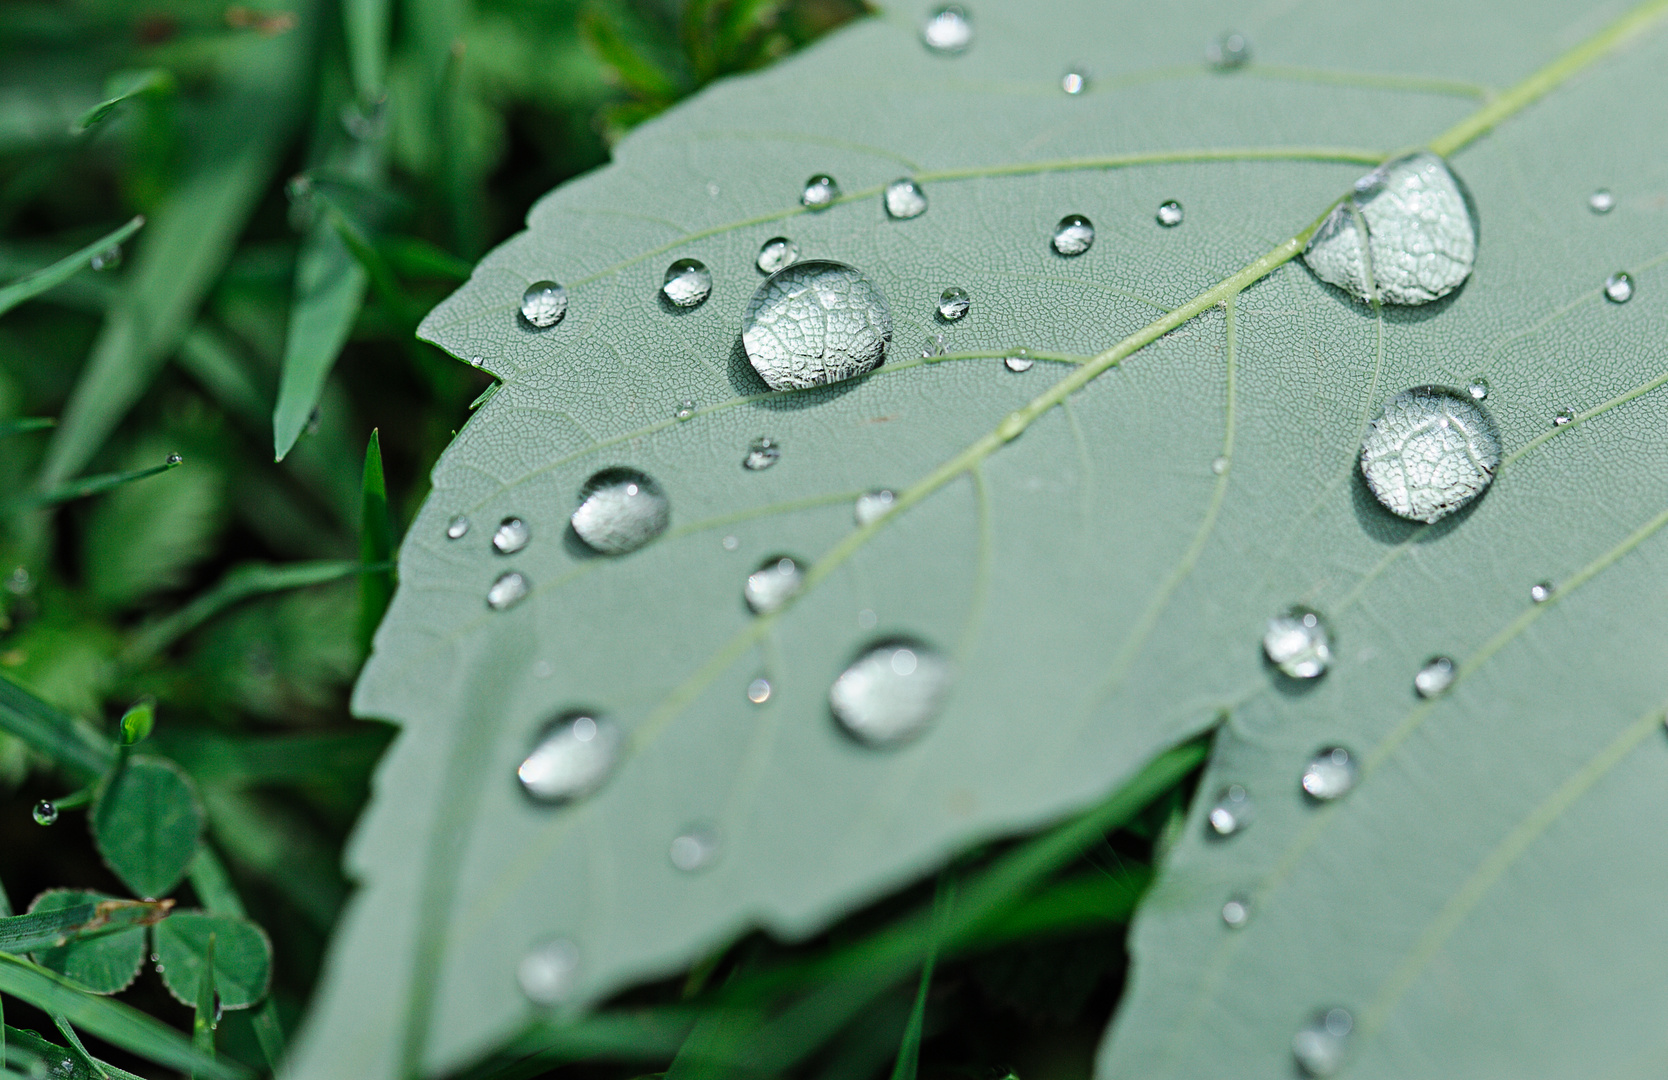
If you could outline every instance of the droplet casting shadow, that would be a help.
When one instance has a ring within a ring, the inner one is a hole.
[[[571,557],[581,561],[607,557],[587,545],[579,536],[570,522],[562,534],[562,543],[564,551]]]
[[[1272,685],[1282,696],[1295,699],[1305,696],[1315,691],[1326,679],[1325,673],[1311,679],[1296,679],[1285,674],[1267,657],[1266,653],[1262,653],[1263,665]],[[1256,644],[1261,653],[1261,638]]]
[[[824,404],[848,393],[865,380],[867,374],[831,384],[800,390],[773,391],[753,367],[747,356],[741,336],[737,334],[726,367],[727,376],[734,390],[741,396],[769,395],[751,403],[754,407],[775,411],[804,409]]]
[[[1418,544],[1437,542],[1462,525],[1487,497],[1492,485],[1463,507],[1431,525],[1401,518],[1387,511],[1373,495],[1360,469],[1356,467],[1353,471],[1351,490],[1352,506],[1359,524],[1369,538],[1387,546],[1397,546],[1412,538]]]

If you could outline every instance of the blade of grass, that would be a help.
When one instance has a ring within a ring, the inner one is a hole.
[[[56,418],[46,417],[20,417],[0,421],[0,436],[31,432],[50,428],[56,425]]]
[[[174,82],[171,72],[158,68],[113,73],[106,84],[106,99],[93,106],[78,117],[70,127],[70,135],[80,135],[103,121],[122,103],[145,93],[162,92],[172,89]]]
[[[71,1024],[62,1015],[54,1013],[51,1018],[60,1032],[66,1039],[72,1051],[93,1076],[109,1080],[110,1074],[106,1067],[88,1052]]]
[[[918,1071],[919,1057],[927,1001],[938,955],[941,925],[953,902],[955,883],[950,873],[941,875],[934,903],[934,927],[928,943],[915,998],[893,1068],[890,1080],[915,1080]]]
[[[67,940],[87,937],[131,926],[152,925],[166,916],[173,906],[173,901],[110,900],[94,903],[80,904],[61,909],[0,918],[0,952],[18,954],[62,944]]]
[[[283,461],[299,438],[319,400],[329,374],[356,321],[367,291],[367,276],[325,214],[321,215],[310,231],[297,263],[295,288],[273,420],[275,460]]]
[[[144,216],[136,216],[124,225],[52,264],[0,288],[0,315],[22,303],[64,282],[89,265],[94,256],[129,238],[145,224]]]
[[[208,936],[195,999],[192,1042],[195,1049],[206,1058],[211,1060],[215,1059],[216,997],[214,964],[215,956],[216,935],[211,931]],[[197,1074],[194,1070],[191,1080],[196,1080]]]
[[[372,637],[391,599],[394,586],[391,558],[393,549],[392,524],[389,513],[378,430],[373,429],[365,453],[362,488],[361,561],[368,565],[383,565],[388,569],[361,574],[360,582],[359,640],[363,649],[368,652]]]
[[[189,873],[190,882],[204,908],[211,913],[247,918],[246,910],[220,858],[206,842],[199,846]],[[275,1073],[283,1054],[285,1039],[277,1014],[276,1005],[270,994],[252,1014],[251,1023],[269,1070]]]
[[[51,706],[0,673],[0,730],[16,737],[73,775],[84,780],[99,777],[116,758],[114,747],[83,722]]]
[[[183,464],[183,459],[176,455],[171,455],[163,464],[133,471],[99,474],[66,483],[49,490],[26,497],[26,503],[35,506],[52,506],[102,493],[114,488],[166,472]]]
[[[359,101],[367,106],[381,98],[384,88],[390,26],[390,0],[343,0],[342,9],[350,70]]]
[[[284,735],[267,737],[221,734],[193,729],[186,734],[164,733],[156,739],[163,752],[202,780],[229,787],[296,785],[315,783],[337,784],[368,773],[388,744],[392,735],[386,728],[367,725],[362,729],[314,734]]]

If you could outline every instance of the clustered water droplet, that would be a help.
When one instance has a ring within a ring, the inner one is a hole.
[[[944,289],[937,304],[937,314],[942,320],[951,322],[960,320],[968,314],[971,304],[971,299],[967,290],[958,286],[951,286]]]
[[[1421,386],[1394,395],[1369,426],[1360,452],[1360,467],[1370,490],[1381,505],[1399,517],[1433,523],[1470,503],[1490,485],[1501,460],[1499,434],[1491,418],[1473,396],[1434,386]]]
[[[854,517],[857,525],[865,526],[880,518],[891,510],[896,500],[895,493],[888,489],[879,489],[858,495],[855,502]]]
[[[445,534],[448,539],[455,540],[463,538],[470,531],[470,521],[466,516],[458,515],[450,519],[446,527]]]
[[[1263,639],[1263,648],[1268,660],[1288,677],[1298,679],[1313,679],[1325,673],[1331,662],[1331,637],[1328,625],[1318,612],[1304,606],[1295,606],[1269,620]]]
[[[36,824],[44,827],[53,825],[58,819],[60,811],[53,801],[42,800],[33,805],[32,816]]]
[[[668,302],[680,308],[689,308],[698,306],[707,300],[711,291],[713,279],[709,268],[699,260],[685,258],[674,261],[667,269],[664,276],[661,291]]]
[[[1346,1009],[1332,1008],[1319,1013],[1293,1037],[1293,1053],[1297,1063],[1308,1076],[1322,1078],[1334,1076],[1342,1066],[1346,1056],[1348,1039],[1354,1027],[1353,1017]]]
[[[781,452],[779,445],[770,438],[761,436],[753,441],[743,461],[744,468],[753,471],[762,471],[771,467],[780,460]]]
[[[1604,287],[1604,293],[1607,299],[1613,303],[1620,304],[1625,303],[1632,298],[1634,291],[1634,284],[1632,276],[1625,271],[1619,271],[1609,276]]]
[[[811,210],[821,210],[830,206],[840,197],[840,188],[834,178],[826,174],[815,174],[806,181],[801,194],[801,204]]]
[[[1061,81],[1061,87],[1066,94],[1076,96],[1084,93],[1088,85],[1088,79],[1086,74],[1078,70],[1071,70],[1063,75]]]
[[[524,994],[533,1004],[546,1006],[559,1004],[571,994],[577,981],[580,963],[580,955],[577,946],[567,939],[557,939],[535,947],[527,952],[517,967],[517,981]]]
[[[1614,207],[1616,203],[1615,197],[1609,189],[1597,189],[1588,198],[1589,209],[1594,213],[1601,215],[1609,213]]]
[[[1207,823],[1215,835],[1224,837],[1236,834],[1248,826],[1254,816],[1254,804],[1245,788],[1238,784],[1230,784],[1220,790],[1215,803],[1207,815]]]
[[[766,703],[772,695],[772,685],[768,679],[762,676],[750,681],[745,695],[751,703],[758,705]]]
[[[938,713],[951,683],[950,663],[934,652],[914,643],[890,642],[872,648],[843,671],[830,688],[829,699],[834,716],[846,731],[865,745],[892,746],[915,737]]]
[[[1434,698],[1445,692],[1455,679],[1456,667],[1451,658],[1444,656],[1434,656],[1427,661],[1414,676],[1414,686],[1417,694],[1424,698]]]
[[[778,272],[796,261],[800,253],[797,243],[789,238],[781,237],[774,237],[764,242],[760,249],[756,262],[757,267],[762,273],[771,274]]]
[[[1221,35],[1206,47],[1206,61],[1215,68],[1224,71],[1236,69],[1246,64],[1252,55],[1249,42],[1244,34],[1231,31]]]
[[[907,220],[920,216],[928,209],[928,199],[923,189],[913,178],[903,177],[890,182],[884,190],[883,201],[888,216],[896,220]]]
[[[689,873],[704,869],[715,860],[719,852],[720,840],[716,827],[703,823],[691,826],[671,842],[668,853],[672,865],[678,870]]]
[[[530,586],[524,575],[516,571],[507,571],[494,580],[487,590],[486,601],[489,607],[496,611],[507,610],[522,601],[530,593]]]
[[[842,381],[873,370],[884,361],[886,347],[893,333],[890,312],[882,292],[856,269],[837,262],[814,260],[786,267],[763,282],[747,307],[743,321],[743,343],[751,365],[772,389],[797,389]]]
[[[1554,585],[1549,581],[1542,581],[1530,587],[1530,598],[1533,603],[1543,603],[1550,599],[1554,591]]]
[[[563,286],[553,281],[544,280],[532,283],[524,291],[520,310],[522,318],[532,327],[542,329],[554,326],[564,317],[568,304],[567,291]]]
[[[921,35],[924,44],[934,52],[947,55],[954,55],[964,51],[971,45],[973,38],[973,29],[967,12],[958,5],[945,5],[934,10],[923,25]]]
[[[517,776],[525,792],[536,801],[551,803],[573,800],[589,794],[601,787],[613,770],[622,748],[623,736],[619,728],[607,718],[598,718],[586,713],[571,713],[558,718],[546,727],[517,770]]]
[[[1240,895],[1231,896],[1224,904],[1220,913],[1224,923],[1231,928],[1238,929],[1243,927],[1248,923],[1250,915],[1250,906],[1248,898]]]
[[[1184,221],[1184,209],[1178,201],[1172,199],[1166,201],[1160,205],[1156,214],[1156,220],[1162,226],[1169,228],[1177,226]]]
[[[580,490],[578,505],[570,519],[574,531],[587,546],[602,554],[619,555],[637,550],[663,533],[670,521],[670,502],[657,483],[645,474],[632,469],[615,467],[595,473]]]
[[[523,549],[530,540],[530,528],[524,520],[518,517],[511,516],[503,519],[492,536],[492,546],[500,554],[513,554]]]
[[[1332,801],[1342,797],[1352,789],[1356,782],[1358,774],[1357,764],[1348,750],[1342,747],[1333,746],[1318,751],[1307,765],[1301,777],[1301,785],[1304,792],[1318,802]]]
[[[804,572],[796,560],[787,556],[778,556],[765,560],[746,580],[743,592],[748,607],[756,614],[770,614],[780,610],[801,591],[804,585]]]
[[[1095,235],[1094,227],[1088,218],[1080,214],[1068,214],[1058,222],[1051,239],[1052,246],[1058,254],[1068,257],[1078,256],[1089,250],[1094,241]]]

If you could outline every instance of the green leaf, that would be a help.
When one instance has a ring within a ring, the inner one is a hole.
[[[0,730],[17,737],[68,771],[83,778],[99,776],[113,759],[115,751],[87,725],[47,703],[0,674]]]
[[[23,953],[81,938],[98,938],[125,927],[147,925],[165,917],[171,906],[171,901],[154,902],[113,899],[96,894],[64,890],[51,890],[36,899],[29,914],[0,917],[0,951]],[[65,974],[62,966],[50,964],[36,956],[37,962]]]
[[[388,565],[393,555],[393,525],[390,517],[378,430],[373,429],[366,451],[364,464],[360,548],[361,560],[368,565]],[[360,638],[367,648],[392,596],[394,585],[392,569],[364,573],[360,580]]]
[[[106,863],[140,897],[160,897],[171,891],[181,881],[195,854],[204,823],[203,811],[190,780],[178,766],[163,759],[135,755],[122,764],[98,793],[90,820],[98,848]]]
[[[299,438],[317,404],[325,382],[363,304],[368,278],[327,216],[321,215],[304,244],[297,265],[294,303],[291,312],[279,391],[273,417],[276,460],[283,460]]]
[[[95,994],[108,995],[126,989],[136,977],[145,957],[146,932],[142,926],[131,925],[84,939],[72,940],[54,947],[33,949],[30,959]],[[51,890],[38,897],[29,909],[32,915],[79,909],[113,899],[100,894],[75,890]],[[97,911],[96,906],[92,917],[76,917],[79,924],[91,922]]]
[[[342,6],[345,32],[348,46],[349,66],[360,102],[369,103],[376,101],[384,91],[391,16],[391,0],[345,0]]]
[[[48,266],[0,288],[0,314],[64,282],[89,265],[93,257],[128,239],[146,223],[142,216],[136,216],[124,225],[103,237]],[[14,430],[28,430],[21,427]]]
[[[106,98],[83,113],[70,127],[71,135],[79,135],[103,121],[123,102],[146,93],[167,92],[173,88],[174,82],[171,73],[163,69],[154,68],[131,71],[117,72],[111,76],[106,86]]]
[[[1354,1074],[1409,1078],[1493,1071],[1572,1073],[1651,1060],[1668,994],[1654,959],[1668,935],[1664,866],[1639,846],[1668,826],[1668,742],[1658,730],[1668,629],[1662,431],[1668,424],[1661,231],[1654,228],[1668,43],[1658,1],[1611,25],[1575,2],[1443,6],[1406,2],[1297,18],[1234,9],[1260,58],[1232,73],[1199,62],[1229,11],[1023,2],[975,11],[976,44],[957,58],[923,52],[915,7],[852,27],[771,71],[714,87],[618,145],[615,164],[556,190],[424,325],[422,335],[503,380],[444,456],[400,555],[402,582],[354,698],[357,711],[402,725],[350,858],[362,890],[344,919],[293,1075],[384,1077],[457,1068],[535,1017],[514,976],[528,950],[562,937],[578,950],[571,1009],[674,971],[752,927],[797,940],[978,842],[1062,819],[1116,790],[1164,747],[1220,724],[1214,768],[1137,923],[1133,984],[1102,1059],[1105,1076],[1290,1075],[1293,1035],[1321,1008],[1351,1009]],[[1474,194],[1483,236],[1473,279],[1454,296],[1421,309],[1357,305],[1295,262],[1321,219],[1372,163],[1410,145],[1443,150]],[[865,379],[790,394],[764,391],[736,342],[760,244],[776,234],[861,269],[888,299],[896,331],[888,363]],[[1432,528],[1390,518],[1360,483],[1362,430],[1395,391],[1481,375],[1507,452],[1490,493]],[[936,650],[957,672],[942,714],[912,744],[881,752],[844,739],[828,712],[828,688],[853,655],[898,634]],[[625,734],[620,766],[593,796],[558,807],[531,803],[512,777],[544,724],[572,708],[604,709]],[[567,526],[586,479],[613,465],[646,471],[670,496],[672,527],[640,552],[587,558]],[[1334,669],[1306,688],[1282,683],[1259,650],[1268,618],[1300,601],[1323,611],[1336,633]],[[747,572],[783,552],[807,566],[804,592],[776,615],[751,616],[739,597]],[[1316,749],[1347,745],[1363,765],[1358,790],[1330,807],[1307,803],[1297,781]],[[655,298],[667,263],[688,256],[713,268],[712,298],[679,315]],[[1259,814],[1245,834],[1207,844],[1202,815],[1226,782],[1250,789]],[[521,290],[547,276],[568,286],[567,318],[542,332],[519,321]],[[809,1010],[754,1043],[755,1059],[773,1066],[828,1030]],[[698,874],[674,870],[667,845],[698,821],[717,827],[721,854]],[[1066,213],[1094,218],[1100,240],[1078,259],[1056,257],[1048,236]],[[932,204],[920,218],[889,220],[879,193],[902,174],[917,178]],[[1433,653],[1455,657],[1459,677],[1446,696],[1421,703],[1411,677]],[[796,203],[806,176],[835,175],[847,196],[818,214]],[[485,590],[506,569],[533,584],[519,607],[489,611]],[[533,542],[507,558],[487,538],[511,514],[530,523]],[[855,526],[852,497],[874,487],[898,493],[887,516]],[[971,314],[946,326],[933,309],[949,284],[973,294]],[[782,459],[764,472],[741,467],[755,437],[775,439]],[[1632,303],[1608,303],[1600,286],[1621,267],[1638,282]],[[1088,93],[1059,93],[1061,71],[1088,63]],[[1241,890],[1253,914],[1237,932],[1220,913]],[[1153,219],[1171,197],[1187,208],[1175,229]],[[900,946],[875,981],[920,962]],[[1608,216],[1586,204],[1600,186],[1618,193]],[[1021,346],[1036,362],[1016,373],[998,359]],[[744,695],[760,674],[773,686],[762,707]]]
[[[264,999],[270,983],[271,945],[264,931],[253,922],[232,916],[182,910],[156,926],[153,932],[156,950],[163,969],[164,980],[173,996],[184,1005],[196,1004],[199,980],[210,955],[208,945],[213,938],[213,982],[224,1009],[245,1009]]]

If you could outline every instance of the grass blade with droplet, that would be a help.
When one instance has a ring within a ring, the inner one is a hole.
[[[60,485],[50,490],[30,496],[28,501],[37,506],[51,506],[87,497],[168,471],[184,463],[177,455],[172,455],[161,465],[130,471],[94,475]]]
[[[144,216],[136,216],[124,225],[52,264],[0,288],[0,314],[62,283],[89,265],[93,257],[129,238],[145,224]]]

